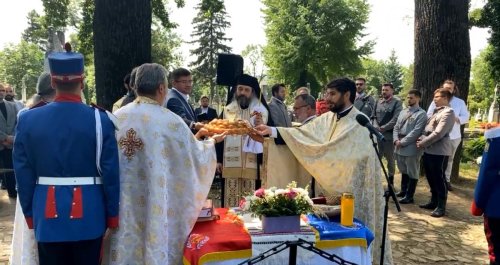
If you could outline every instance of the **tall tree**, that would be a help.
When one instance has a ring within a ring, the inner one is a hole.
[[[43,60],[44,56],[42,51],[38,48],[36,44],[25,42],[27,41],[21,41],[18,45],[7,45],[0,53],[0,82],[6,82],[12,85],[16,89],[16,93],[21,94],[21,89],[26,88],[26,96],[29,97],[35,93],[36,93],[36,80],[43,70]]]
[[[94,40],[94,56],[96,91],[97,103],[109,110],[117,99],[122,96],[123,78],[134,67],[141,64],[151,62],[151,27],[152,17],[151,0],[95,0],[95,5],[93,26]]]
[[[488,59],[493,51],[492,45],[488,45],[485,49],[481,51],[479,55],[473,60],[471,72],[471,83],[468,98],[468,107],[471,114],[475,114],[480,108],[483,113],[488,110],[493,100],[494,91],[495,85],[495,80],[492,75],[491,65],[489,63]]]
[[[443,0],[439,1],[429,0],[415,0],[415,37],[414,88],[419,89],[422,93],[422,107],[427,108],[432,100],[433,92],[444,80],[449,78],[454,80],[460,89],[460,97],[466,101],[468,95],[471,64],[468,11],[469,5],[469,0]],[[452,181],[458,177],[459,164],[461,155],[461,147],[459,147],[455,156],[452,175]]]
[[[497,83],[500,82],[500,15],[500,0],[488,0],[482,9],[477,9],[471,12],[471,25],[490,29],[491,35],[489,42],[491,46],[491,51],[486,58],[486,59],[490,66],[491,75]]]
[[[381,60],[377,60],[370,58],[363,58],[361,64],[363,69],[357,75],[366,79],[367,91],[370,95],[376,96],[380,94],[382,85],[385,81],[383,79],[385,66],[385,62]]]
[[[181,40],[179,35],[173,32],[173,30],[169,28],[166,29],[157,23],[153,23],[152,34],[152,62],[161,64],[165,66],[169,70],[176,68],[180,66],[182,62],[182,57],[178,50],[181,44]]]
[[[245,65],[245,72],[246,72],[255,77],[261,82],[265,76],[264,73],[265,72],[264,61],[263,49],[262,45],[248,44],[241,53],[243,58],[248,62]]]
[[[198,58],[188,66],[194,67],[194,74],[198,83],[209,87],[210,95],[210,100],[214,97],[216,85],[214,80],[216,75],[217,65],[217,53],[229,53],[232,49],[224,43],[231,40],[225,36],[226,29],[230,27],[230,23],[226,20],[228,16],[226,12],[223,0],[202,0],[197,6],[198,13],[193,20],[195,28],[193,34],[191,35],[194,39],[193,43],[199,46],[190,52]]]
[[[370,53],[373,43],[369,42],[360,45],[360,40],[363,36],[362,31],[369,15],[369,6],[367,2],[362,0],[331,0],[327,1],[305,0],[263,0],[265,19],[265,30],[268,42],[265,51],[265,60],[272,78],[297,87],[310,83],[314,96],[319,90],[320,84],[326,84],[333,76],[357,73],[361,68],[361,57]]]
[[[389,58],[385,63],[385,66],[383,78],[384,78],[383,82],[388,82],[393,84],[396,95],[397,94],[401,91],[402,87],[402,83],[403,73],[402,67],[399,62],[394,49],[392,49]]]
[[[32,10],[27,14],[28,26],[22,33],[22,38],[24,41],[38,45],[39,48],[45,51],[48,43],[47,39],[48,35],[47,27],[45,23],[44,17],[39,15],[36,10]]]
[[[409,91],[409,90],[413,89],[414,81],[414,64],[412,63],[407,67],[403,67],[403,74],[402,85],[402,89],[399,94],[404,98]]]

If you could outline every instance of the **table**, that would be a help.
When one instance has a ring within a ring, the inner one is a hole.
[[[371,264],[371,248],[370,244],[373,239],[373,234],[360,222],[356,220],[354,228],[341,227],[337,220],[328,221],[317,218],[313,216],[308,216],[301,221],[301,231],[292,233],[264,234],[261,229],[260,220],[247,215],[242,215],[243,223],[239,223],[240,227],[245,227],[246,229],[240,230],[241,234],[237,236],[232,236],[226,235],[216,241],[211,242],[209,239],[205,244],[213,250],[214,254],[208,254],[211,258],[198,259],[201,262],[192,261],[188,261],[185,254],[184,265],[191,265],[201,264],[206,265],[222,265],[237,264],[246,260],[251,257],[255,257],[268,250],[286,241],[296,241],[299,239],[312,243],[318,248],[330,254],[334,254],[345,260],[358,264]],[[297,264],[334,264],[329,261],[313,253],[299,247],[297,251]],[[259,265],[272,264],[288,264],[289,249],[287,249],[258,263]],[[211,231],[213,236],[223,229],[219,221],[202,224],[198,223],[194,226],[193,232],[200,231],[198,227],[202,226],[204,231]],[[227,246],[241,247],[233,249],[233,253],[230,252],[217,251],[215,244],[223,245],[222,249]],[[244,245],[243,240],[250,240]],[[237,257],[234,253],[238,253],[241,256]],[[221,221],[224,217],[221,214]],[[247,233],[248,237],[243,236]]]

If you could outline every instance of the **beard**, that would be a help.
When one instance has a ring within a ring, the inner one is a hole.
[[[3,98],[8,101],[13,101],[14,100],[14,96],[10,95],[7,95]]]
[[[338,113],[343,110],[345,106],[345,102],[342,100],[338,102],[334,104],[335,103],[330,103],[329,106],[330,111],[335,112],[333,113]]]
[[[242,109],[247,109],[249,107],[251,100],[251,98],[244,95],[240,95],[236,98],[239,105]]]

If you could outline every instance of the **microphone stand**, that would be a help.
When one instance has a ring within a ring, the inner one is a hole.
[[[377,145],[373,137],[373,133],[370,133],[370,137],[377,156],[384,173],[385,178],[387,182],[387,190],[384,191],[385,205],[384,210],[383,233],[381,246],[381,250],[380,265],[383,265],[384,261],[385,250],[386,236],[387,232],[388,212],[389,208],[388,207],[389,197],[391,197],[395,204],[398,212],[401,212],[401,209],[395,193],[394,188],[389,179],[387,172],[383,163],[381,159]]]

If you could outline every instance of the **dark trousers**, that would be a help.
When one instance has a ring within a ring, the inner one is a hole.
[[[69,242],[52,242],[50,243],[38,242],[38,249],[40,265],[99,265],[100,263],[101,249],[103,238],[102,236],[96,239],[79,241]]]
[[[489,248],[490,265],[500,265],[500,218],[492,218],[484,217],[484,228]]]
[[[433,198],[437,199],[446,200],[448,191],[446,185],[446,179],[444,174],[448,160],[448,156],[428,154],[424,153],[423,157],[425,174],[432,194]]]
[[[16,188],[16,181],[15,177],[14,172],[10,172],[8,173],[4,173],[3,176],[2,182],[5,182],[5,186],[8,192],[9,197],[14,197],[17,195]],[[0,151],[0,153],[1,167],[5,169],[13,169],[12,150],[13,149],[8,149],[6,148]]]

